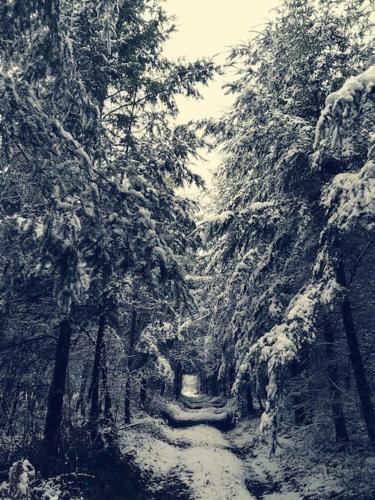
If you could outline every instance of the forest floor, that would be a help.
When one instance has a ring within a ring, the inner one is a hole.
[[[124,431],[121,437],[121,448],[124,455],[132,460],[142,472],[144,480],[150,490],[148,498],[154,500],[180,499],[185,500],[199,499],[212,500],[250,499],[263,500],[314,500],[334,498],[341,499],[374,499],[373,493],[359,492],[359,483],[353,483],[354,490],[350,491],[350,481],[348,486],[343,479],[346,474],[344,461],[331,462],[308,453],[299,453],[292,438],[285,436],[279,438],[282,446],[274,457],[269,457],[269,446],[258,438],[259,419],[255,418],[242,421],[234,428],[228,429],[228,409],[219,398],[196,397],[185,398],[179,403],[167,403],[164,410],[169,424],[150,417],[143,418]],[[373,459],[368,467],[373,470]],[[353,467],[350,462],[348,469]]]
[[[124,431],[122,449],[123,453],[133,458],[148,478],[155,499],[169,498],[190,499],[244,499],[253,498],[249,493],[246,486],[242,461],[232,450],[232,446],[225,433],[218,429],[227,419],[227,410],[216,400],[206,400],[201,407],[197,400],[191,399],[193,408],[170,403],[166,409],[169,415],[169,427],[159,422],[150,420],[140,425],[143,431],[138,428],[132,432]]]
[[[309,426],[288,427],[288,433],[281,434],[278,438],[280,446],[271,458],[269,451],[269,444],[259,437],[259,415],[239,421],[234,427],[231,409],[231,404],[220,398],[211,398],[207,396],[182,397],[178,403],[155,398],[153,412],[161,417],[151,416],[143,412],[139,413],[130,424],[122,428],[118,434],[120,449],[116,447],[93,452],[87,457],[84,466],[47,479],[31,476],[31,500],[56,500],[65,498],[95,500],[326,500],[375,500],[375,456],[365,445],[365,440],[353,434],[350,444],[345,448],[339,447],[330,440],[320,446],[309,440]],[[11,500],[16,497],[8,494],[8,483],[4,482],[0,487],[0,498]],[[29,462],[25,459],[22,463],[22,471]],[[20,484],[24,482],[24,474],[20,475]],[[364,433],[357,431],[358,436],[366,437]]]

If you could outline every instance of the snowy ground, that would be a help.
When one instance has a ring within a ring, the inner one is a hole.
[[[220,430],[207,425],[193,425],[192,427],[175,429],[160,425],[155,430],[158,435],[137,429],[125,431],[122,437],[122,450],[124,454],[132,456],[139,467],[149,473],[156,498],[158,489],[165,488],[165,484],[171,477],[175,477],[186,486],[185,493],[179,498],[188,498],[210,500],[217,500],[236,499],[243,500],[255,498],[247,491],[242,461],[230,449],[230,443]],[[218,416],[217,410],[185,410],[178,408],[178,414],[183,420],[198,418],[204,413],[206,417]]]
[[[99,477],[77,471],[45,480],[35,479],[35,470],[27,460],[16,462],[11,468],[12,484],[19,484],[18,489],[23,491],[32,483],[32,498],[46,500],[97,498],[119,498],[157,500],[322,500],[327,499],[346,500],[375,500],[375,456],[368,449],[361,447],[359,440],[352,449],[346,448],[307,446],[308,441],[305,429],[288,427],[289,434],[280,435],[278,439],[281,445],[274,456],[270,458],[268,444],[259,438],[259,417],[240,421],[235,428],[225,432],[215,427],[218,417],[228,414],[228,407],[223,399],[192,395],[184,398],[178,403],[157,402],[157,408],[166,409],[174,415],[174,419],[166,419],[174,424],[184,422],[184,427],[169,425],[160,419],[144,414],[120,432],[120,446],[123,456],[115,459],[118,455],[107,455],[99,469],[104,473]],[[0,497],[9,500],[17,497],[9,493],[10,485],[7,481],[0,486]],[[107,496],[109,486],[113,487],[110,491],[118,496]],[[201,424],[202,416],[212,425]],[[93,488],[98,493],[92,497]]]
[[[181,424],[186,422],[190,424],[197,423],[210,423],[212,426],[219,422],[223,422],[227,420],[229,416],[226,410],[227,409],[211,407],[195,408],[185,408],[175,403],[169,403],[167,406],[168,413],[173,419],[176,423],[181,423]]]
[[[270,458],[268,445],[258,438],[259,419],[242,421],[236,428],[228,432],[223,432],[213,426],[218,415],[225,413],[225,407],[220,407],[219,401],[192,397],[189,405],[189,400],[180,405],[174,404],[169,408],[182,421],[191,423],[191,427],[177,428],[168,427],[163,421],[149,417],[125,430],[121,436],[122,450],[124,455],[132,459],[142,471],[151,491],[149,500],[173,499],[192,500],[230,500],[234,499],[281,500],[316,500],[332,498],[350,500],[370,499],[375,497],[361,492],[358,483],[351,481],[345,483],[342,478],[349,475],[343,468],[343,462],[339,464],[341,468],[336,470],[335,464],[329,464],[329,458],[320,456],[314,461],[314,454],[305,452],[299,454],[297,444],[290,438],[280,436],[282,446],[274,457]],[[199,425],[203,413],[207,419],[212,419],[212,425]],[[349,463],[346,468],[350,472],[352,468]]]
[[[372,453],[360,448],[351,450],[335,449],[330,450],[309,445],[306,436],[294,437],[285,434],[279,436],[280,446],[277,450],[275,456],[269,457],[269,444],[258,437],[259,419],[249,419],[241,422],[231,431],[225,434],[233,451],[241,458],[245,474],[245,481],[248,488],[256,498],[263,500],[323,500],[327,499],[348,500],[375,500],[374,482],[375,466],[375,458]]]

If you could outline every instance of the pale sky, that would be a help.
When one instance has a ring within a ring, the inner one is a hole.
[[[276,14],[273,10],[280,4],[280,0],[165,0],[165,7],[168,13],[176,17],[177,32],[173,34],[165,49],[166,55],[173,59],[184,56],[188,60],[193,60],[199,58],[216,56],[217,63],[224,63],[225,55],[230,47],[249,39],[252,35],[248,32],[252,29],[260,30],[263,25]],[[231,97],[225,95],[221,87],[228,80],[228,76],[219,77],[206,88],[202,89],[203,100],[195,101],[191,99],[182,98],[178,100],[180,111],[178,121],[182,123],[195,119],[214,117],[220,116],[231,103]],[[220,161],[220,156],[214,152],[207,156],[205,164],[193,169],[200,173],[208,183],[212,172],[217,166]]]
[[[262,25],[275,14],[271,11],[281,2],[277,0],[165,0],[166,11],[170,14],[176,16],[177,32],[173,34],[165,49],[166,55],[172,58],[185,57],[189,60],[205,57],[217,56],[216,60],[221,63],[225,61],[225,54],[230,47],[249,39],[251,35],[249,31],[254,28],[260,29]],[[184,101],[181,105],[181,120],[185,121],[189,119],[219,114],[230,101],[223,93],[221,89],[222,81],[210,85],[209,89],[204,89],[204,102]]]

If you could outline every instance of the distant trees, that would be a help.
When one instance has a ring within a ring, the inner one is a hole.
[[[239,70],[239,77],[230,87],[237,97],[231,113],[209,128],[225,151],[225,159],[217,177],[217,215],[208,217],[205,222],[210,260],[207,273],[214,277],[206,291],[211,304],[210,332],[222,348],[221,379],[228,380],[232,393],[242,399],[249,384],[266,402],[261,425],[264,430],[271,430],[275,448],[281,401],[293,410],[297,425],[322,417],[315,391],[316,378],[320,377],[319,397],[322,405],[331,400],[331,411],[338,440],[346,440],[348,432],[344,414],[346,394],[343,382],[345,348],[349,354],[364,418],[371,442],[373,438],[371,390],[367,381],[369,373],[362,362],[361,349],[369,349],[369,361],[372,357],[365,329],[358,335],[352,307],[354,282],[348,276],[355,276],[364,302],[369,304],[374,294],[373,285],[362,283],[357,272],[363,274],[372,259],[371,235],[374,213],[374,190],[371,158],[373,122],[373,67],[361,74],[374,59],[370,16],[373,9],[372,2],[339,2],[318,0],[313,2],[285,1],[274,21],[249,43],[234,49],[231,57]],[[314,359],[318,346],[322,346],[321,355]],[[373,330],[374,325],[369,323],[365,327]],[[360,77],[347,80],[353,74]]]

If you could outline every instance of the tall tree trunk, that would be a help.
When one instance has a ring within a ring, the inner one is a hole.
[[[367,429],[369,439],[373,447],[375,447],[375,416],[370,394],[370,390],[366,375],[360,350],[355,325],[353,320],[351,304],[348,295],[345,295],[341,303],[341,310],[348,347],[349,353],[360,401],[361,409]],[[339,250],[337,253],[337,260],[336,273],[337,281],[342,287],[347,288],[347,284],[343,259]]]
[[[209,376],[208,382],[209,381],[208,391],[211,396],[217,396],[217,388],[216,375],[217,374],[213,373]]]
[[[257,397],[259,408],[261,412],[264,412],[264,406],[262,400],[261,395],[259,390],[257,390]]]
[[[106,420],[112,420],[112,403],[108,385],[107,367],[106,346],[103,342],[102,354],[102,358],[101,369],[103,386],[104,400],[104,416]]]
[[[86,411],[85,396],[88,377],[89,371],[89,362],[87,359],[84,364],[84,365],[81,376],[81,382],[79,391],[79,395],[77,401],[76,408],[77,412],[79,411],[84,418]]]
[[[100,413],[99,400],[99,392],[100,372],[102,357],[102,353],[105,330],[105,316],[106,315],[102,314],[99,319],[98,329],[96,342],[94,362],[93,367],[92,376],[89,393],[89,396],[91,400],[90,418],[93,423],[97,422]]]
[[[205,373],[205,372],[202,371],[199,376],[199,392],[203,394],[207,394],[208,392],[208,379]]]
[[[140,401],[143,409],[144,408],[146,407],[147,395],[147,379],[145,375],[142,375],[141,383],[140,388]]]
[[[178,361],[176,365],[175,371],[174,384],[174,395],[177,401],[178,400],[179,400],[181,396],[182,388],[182,365],[180,361]]]
[[[246,391],[245,395],[246,399],[246,410],[248,415],[251,415],[254,411],[254,407],[252,391],[251,382],[251,378],[249,374],[247,375],[246,384]]]
[[[336,438],[337,442],[345,442],[349,441],[346,424],[341,395],[338,384],[339,380],[335,349],[334,338],[334,330],[331,321],[327,318],[323,325],[323,331],[325,340],[326,352],[328,363],[328,373],[332,396],[332,411],[335,428]]]
[[[53,376],[48,397],[46,418],[44,434],[44,441],[45,451],[48,456],[54,456],[58,454],[59,441],[62,418],[63,402],[65,391],[66,377],[68,365],[72,330],[71,325],[68,319],[64,319],[60,324],[58,341],[55,356],[55,360]]]
[[[227,367],[225,375],[225,396],[229,398],[231,397],[231,390],[236,378],[235,365],[231,364]]]
[[[131,384],[130,379],[131,375],[129,373],[128,375],[125,386],[125,398],[124,415],[124,419],[126,424],[130,424],[131,420]]]
[[[127,366],[127,372],[128,370],[127,378],[125,386],[124,411],[124,419],[126,424],[130,424],[131,420],[131,400],[132,386],[131,382],[133,361],[134,348],[136,339],[136,332],[137,314],[135,310],[133,309],[131,317],[131,322],[129,336],[129,348]]]
[[[219,394],[219,386],[218,375],[218,371],[215,371],[212,378],[212,395],[214,396],[218,396]]]
[[[304,422],[306,417],[305,404],[305,400],[302,393],[295,393],[293,396],[294,415],[295,425],[302,425]],[[292,378],[298,377],[303,371],[303,367],[301,363],[297,360],[293,360],[291,364],[291,374]]]
[[[166,387],[166,385],[165,381],[162,381],[160,384],[160,395],[163,396],[164,396]]]

